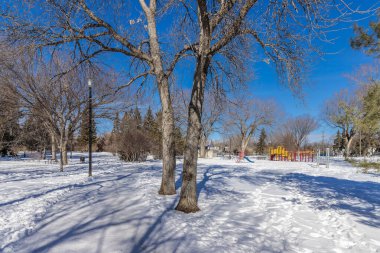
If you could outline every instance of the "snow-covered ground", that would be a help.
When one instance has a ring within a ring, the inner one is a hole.
[[[340,160],[333,161],[329,168],[313,166],[309,163],[258,161],[254,163],[236,163],[231,160],[199,159],[198,184],[200,212],[193,214],[184,214],[173,210],[178,200],[178,196],[161,196],[157,194],[161,178],[160,162],[146,162],[138,164],[123,163],[107,153],[100,153],[95,155],[94,179],[87,179],[87,165],[76,163],[67,166],[64,173],[58,173],[58,165],[51,165],[36,161],[0,161],[0,252],[104,252],[108,253],[119,252],[366,252],[380,252],[380,175],[357,173],[358,169]],[[177,187],[180,187],[180,172],[183,166],[178,162]]]

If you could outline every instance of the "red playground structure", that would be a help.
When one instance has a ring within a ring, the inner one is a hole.
[[[283,146],[279,146],[276,148],[270,148],[269,152],[270,156],[270,160],[275,161],[289,161],[310,162],[314,162],[314,151],[308,151],[310,150],[302,151],[290,151],[286,150]]]

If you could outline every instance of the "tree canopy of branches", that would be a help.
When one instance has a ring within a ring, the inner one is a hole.
[[[141,80],[143,82],[150,76],[154,76],[157,88],[161,99],[163,126],[162,150],[163,154],[163,166],[162,181],[159,193],[165,195],[175,194],[175,130],[173,110],[171,102],[169,80],[177,63],[195,45],[189,45],[185,42],[173,45],[177,40],[173,40],[170,33],[165,37],[163,33],[159,33],[159,27],[168,27],[168,22],[165,22],[166,14],[172,12],[172,6],[179,7],[171,1],[162,4],[152,0],[148,3],[144,0],[139,0],[139,4],[130,1],[118,0],[107,3],[103,1],[68,0],[58,1],[32,1],[27,0],[19,2],[8,1],[5,8],[6,12],[2,15],[3,19],[2,28],[6,30],[8,41],[27,44],[40,48],[53,47],[57,49],[65,47],[77,61],[77,66],[83,63],[92,61],[106,54],[123,55],[129,64],[129,81],[117,88],[119,90]],[[37,17],[31,12],[24,12],[20,10],[37,8],[44,11],[39,11]],[[138,9],[141,15],[137,18],[129,10]],[[175,16],[175,22],[179,21],[179,16]]]
[[[188,108],[188,126],[184,156],[184,167],[180,201],[175,209],[186,212],[193,212],[198,210],[196,194],[196,182],[197,150],[201,136],[204,93],[207,80],[217,86],[226,81],[242,81],[249,57],[254,53],[254,59],[265,57],[274,64],[281,78],[293,91],[297,91],[301,84],[303,70],[313,38],[326,39],[326,29],[332,27],[335,22],[344,17],[354,9],[343,0],[325,0],[321,1],[307,0],[264,1],[251,0],[193,1],[151,1],[139,0],[139,7],[135,2],[118,0],[107,3],[103,1],[68,0],[56,1],[25,1],[33,7],[37,6],[39,18],[34,17],[32,12],[23,12],[24,0],[20,3],[9,0],[5,10],[10,10],[2,16],[7,20],[3,26],[10,38],[17,42],[26,41],[38,47],[52,46],[57,47],[69,44],[74,56],[79,56],[78,64],[85,62],[105,53],[116,53],[126,56],[133,65],[131,79],[126,85],[150,75],[154,76],[161,99],[163,126],[163,173],[160,194],[175,194],[174,174],[175,168],[175,143],[174,138],[175,126],[169,86],[169,80],[179,60],[190,52],[195,58],[195,68],[191,96]],[[126,14],[131,9],[137,7],[143,12],[142,18],[131,19],[128,26]],[[159,24],[167,26],[168,22],[175,28],[174,32],[164,33],[157,28]],[[172,17],[164,15],[168,13],[176,13]],[[256,48],[261,48],[262,54],[257,53]],[[180,31],[174,38],[173,33]],[[164,34],[169,34],[164,41]]]
[[[203,115],[202,113],[201,132],[200,147],[199,156],[205,158],[207,141],[208,141],[211,134],[218,131],[219,123],[221,122],[223,114],[226,110],[225,106],[227,103],[225,96],[222,92],[214,87],[209,87],[205,92],[205,101]],[[190,90],[182,89],[177,88],[173,95],[173,105],[176,115],[176,124],[178,128],[184,127],[187,119],[187,108],[191,94],[190,95]]]
[[[355,153],[361,155],[363,149],[367,155],[376,150],[376,146],[379,141],[378,136],[379,136],[380,118],[380,67],[379,60],[376,59],[372,64],[360,66],[357,71],[356,71],[348,77],[356,84],[356,96],[359,102],[361,115],[356,128],[359,134],[358,139],[355,144]]]
[[[269,126],[274,122],[277,108],[276,104],[272,101],[268,101],[262,100],[255,98],[250,98],[236,97],[228,106],[228,111],[226,115],[225,124],[225,128],[229,128],[231,132],[237,133],[240,137],[240,152],[244,153],[248,145],[251,138],[255,133],[257,129],[263,126]]]
[[[219,73],[217,80],[239,80],[240,74],[244,72],[252,52],[258,57],[256,44],[260,49],[263,55],[273,62],[280,77],[294,91],[298,91],[302,83],[302,75],[309,52],[312,47],[312,38],[326,39],[326,29],[330,28],[341,18],[352,11],[351,7],[344,1],[259,1],[255,0],[235,1],[214,1],[212,6],[205,1],[199,0],[195,3],[191,1],[187,2],[193,12],[189,11],[189,16],[194,16],[193,20],[198,20],[197,26],[190,32],[198,43],[194,51],[196,60],[191,97],[188,108],[188,123],[183,171],[183,177],[180,200],[175,210],[186,212],[198,212],[196,193],[197,151],[201,134],[201,127],[204,97],[204,92],[207,80],[213,79],[213,73]],[[334,12],[338,16],[331,16]],[[220,84],[216,80],[215,84]]]
[[[288,133],[292,140],[297,151],[300,150],[300,149],[305,142],[309,134],[313,131],[318,127],[318,123],[317,122],[314,118],[309,115],[304,115],[289,119],[285,124],[284,126],[286,133]]]
[[[78,68],[70,72],[63,76],[56,76],[70,65],[70,61],[63,56],[53,54],[51,60],[46,60],[34,56],[31,52],[19,51],[2,51],[0,76],[3,78],[5,84],[21,102],[20,106],[25,114],[38,116],[43,124],[41,127],[45,127],[50,133],[52,137],[52,145],[57,139],[61,150],[60,168],[63,172],[63,166],[67,164],[67,146],[70,135],[70,131],[75,131],[79,124],[83,112],[87,105],[87,78],[90,72],[82,68]],[[95,108],[112,101],[112,93],[106,93],[111,84],[103,83],[104,90],[101,89],[101,76],[97,75],[99,84],[93,104]]]

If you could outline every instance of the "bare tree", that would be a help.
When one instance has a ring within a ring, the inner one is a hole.
[[[161,50],[162,38],[158,36],[157,28],[161,19],[171,8],[174,2],[169,1],[158,5],[156,0],[152,0],[148,3],[144,0],[139,0],[141,12],[132,14],[129,9],[136,8],[136,5],[127,1],[117,0],[107,4],[103,1],[67,0],[59,1],[55,0],[49,1],[29,1],[25,0],[26,6],[39,6],[43,11],[37,18],[22,12],[19,5],[11,2],[3,15],[3,27],[7,30],[8,38],[12,41],[27,43],[39,48],[50,47],[60,48],[65,46],[77,60],[77,65],[97,59],[104,54],[123,55],[130,63],[129,75],[130,79],[127,83],[119,86],[118,91],[138,81],[144,82],[150,76],[154,76],[161,100],[163,124],[163,136],[162,140],[163,166],[162,180],[159,193],[166,195],[175,194],[175,159],[174,118],[169,86],[169,80],[177,63],[193,46],[182,42],[179,47],[171,47],[167,50]],[[124,21],[129,18],[129,24]],[[132,17],[137,13],[139,17]],[[167,40],[172,42],[172,37]],[[167,43],[170,47],[173,43]]]
[[[258,128],[266,125],[270,125],[274,122],[277,108],[276,104],[272,101],[266,101],[254,98],[247,98],[239,97],[228,104],[228,111],[226,117],[226,127],[231,129],[229,130],[236,133],[240,136],[240,152],[244,154],[249,143],[252,137]]]
[[[296,150],[300,150],[301,146],[305,143],[306,140],[308,135],[313,131],[318,128],[318,124],[316,120],[312,117],[309,115],[304,115],[289,119],[287,122],[285,122],[284,128],[286,132],[291,138],[295,145]]]
[[[205,91],[205,97],[204,112],[203,112],[201,125],[202,125],[201,133],[200,148],[199,156],[203,158],[205,157],[206,151],[205,147],[211,134],[218,130],[218,124],[221,120],[222,116],[225,111],[225,107],[227,102],[224,95],[217,89],[211,87]],[[186,126],[187,114],[187,107],[191,93],[191,91],[189,90],[177,88],[173,94],[173,105],[175,109],[176,121],[181,127]]]
[[[324,31],[353,10],[344,0],[336,1],[291,0],[281,1],[260,1],[254,0],[236,1],[232,0],[216,1],[209,5],[206,1],[198,0],[197,4],[189,3],[190,9],[196,11],[194,19],[198,20],[198,27],[195,27],[198,44],[194,51],[196,55],[196,63],[191,96],[188,108],[188,124],[183,171],[181,194],[176,210],[187,212],[195,212],[199,210],[196,195],[197,151],[200,138],[205,86],[211,70],[219,70],[219,73],[224,73],[227,79],[233,78],[234,74],[243,72],[246,65],[247,57],[251,52],[255,43],[260,46],[268,61],[274,63],[280,76],[292,90],[297,92],[301,84],[303,70],[313,38],[326,39]],[[332,18],[332,13],[336,13],[338,15]]]
[[[293,137],[291,133],[287,131],[283,127],[283,125],[279,125],[271,134],[270,137],[271,141],[270,142],[272,146],[282,146],[286,148],[288,150],[296,150],[296,145]]]
[[[43,123],[42,127],[46,127],[51,135],[52,141],[53,157],[57,143],[61,151],[60,170],[63,171],[63,166],[67,164],[67,148],[69,137],[71,133],[68,131],[75,131],[79,124],[83,110],[87,107],[87,76],[89,76],[89,72],[78,68],[65,75],[58,78],[53,78],[71,63],[58,56],[53,54],[51,59],[47,64],[44,60],[37,58],[22,51],[13,50],[9,52],[7,57],[2,57],[0,75],[9,89],[19,98],[25,111],[30,114],[38,115]],[[98,83],[98,88],[93,103],[95,108],[113,100],[106,100],[112,96],[100,92],[102,84]],[[108,89],[108,85],[103,83],[105,85],[104,92]],[[100,78],[97,78],[99,82]]]
[[[223,95],[217,89],[213,89],[205,92],[205,98],[204,111],[202,115],[202,119],[201,124],[202,125],[200,141],[200,157],[205,157],[206,153],[205,148],[211,134],[217,131],[218,125],[222,118],[223,114],[225,110],[226,101]]]

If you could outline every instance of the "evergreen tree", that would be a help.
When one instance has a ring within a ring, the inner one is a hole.
[[[342,151],[343,145],[343,140],[342,136],[340,132],[340,130],[338,130],[336,136],[334,140],[333,147],[334,151],[337,152]]]
[[[265,130],[266,129],[261,129],[261,130],[258,142],[256,148],[256,152],[261,155],[263,155],[265,151],[266,145],[266,140],[267,136]]]
[[[6,122],[1,126],[0,145],[0,156],[3,156],[8,154],[9,152],[12,156],[14,150],[12,149],[16,146],[17,142],[17,136],[19,135],[20,129],[18,122],[15,118]]]
[[[363,99],[363,108],[364,118],[363,123],[365,132],[372,133],[376,132],[380,127],[380,83],[377,83],[370,86],[366,94]]]
[[[109,151],[111,151],[114,155],[117,153],[118,149],[117,149],[119,137],[120,137],[122,125],[121,124],[119,116],[119,115],[118,111],[115,116],[115,118],[113,122],[113,128],[111,134],[109,138],[109,143],[106,145],[109,147]],[[106,142],[105,139],[104,142]]]
[[[87,107],[83,112],[82,115],[81,125],[80,128],[80,132],[78,140],[79,145],[83,146],[84,147],[88,144],[89,140],[89,126],[90,128],[89,119],[89,111]],[[92,111],[92,121],[91,119],[92,134],[91,139],[92,137],[92,143],[95,144],[96,144],[97,136],[96,132],[95,115],[94,111]]]
[[[152,110],[151,111],[151,107],[149,107],[145,116],[143,124],[143,128],[148,132],[149,132],[149,133],[153,131],[154,125],[154,121],[155,121]]]
[[[128,128],[129,120],[130,117],[129,112],[125,112],[121,120],[120,127],[120,132],[122,132],[126,129]]]
[[[152,131],[152,138],[153,154],[158,158],[162,158],[162,127],[161,129],[162,123],[162,112],[160,111],[156,113],[156,115]]]
[[[129,161],[142,161],[146,159],[146,155],[150,152],[151,147],[150,143],[151,141],[148,133],[142,126],[142,120],[140,112],[137,106],[135,109],[125,113],[123,117],[121,122],[120,133],[117,134],[117,138],[116,142],[117,144],[117,152],[119,156],[122,160]]]
[[[138,108],[139,107],[135,107],[134,111],[133,112],[133,116],[134,122],[136,125],[138,129],[140,129],[142,125],[142,119],[141,114]]]
[[[112,134],[116,134],[120,132],[120,123],[121,125],[120,121],[119,114],[117,111],[115,118],[113,122],[113,125]]]
[[[21,144],[25,146],[28,150],[39,151],[41,151],[49,145],[51,139],[50,134],[43,125],[43,123],[39,118],[34,115],[30,115],[26,120],[22,128],[21,137]]]
[[[183,155],[184,150],[185,146],[185,137],[182,133],[180,128],[179,127],[175,127],[174,137],[175,139],[175,145],[176,155]]]
[[[17,144],[20,131],[19,118],[20,120],[21,114],[19,108],[18,100],[9,95],[13,93],[8,93],[9,90],[2,86],[0,93],[0,156],[8,154],[13,152],[12,148],[13,149]]]
[[[378,19],[378,20],[374,22],[370,22],[369,27],[370,27],[370,31],[367,30],[359,26],[355,25],[354,27],[354,31],[356,35],[357,36],[351,39],[351,44],[352,48],[357,49],[364,49],[367,54],[375,55],[376,57],[380,57],[380,16],[379,14]]]

